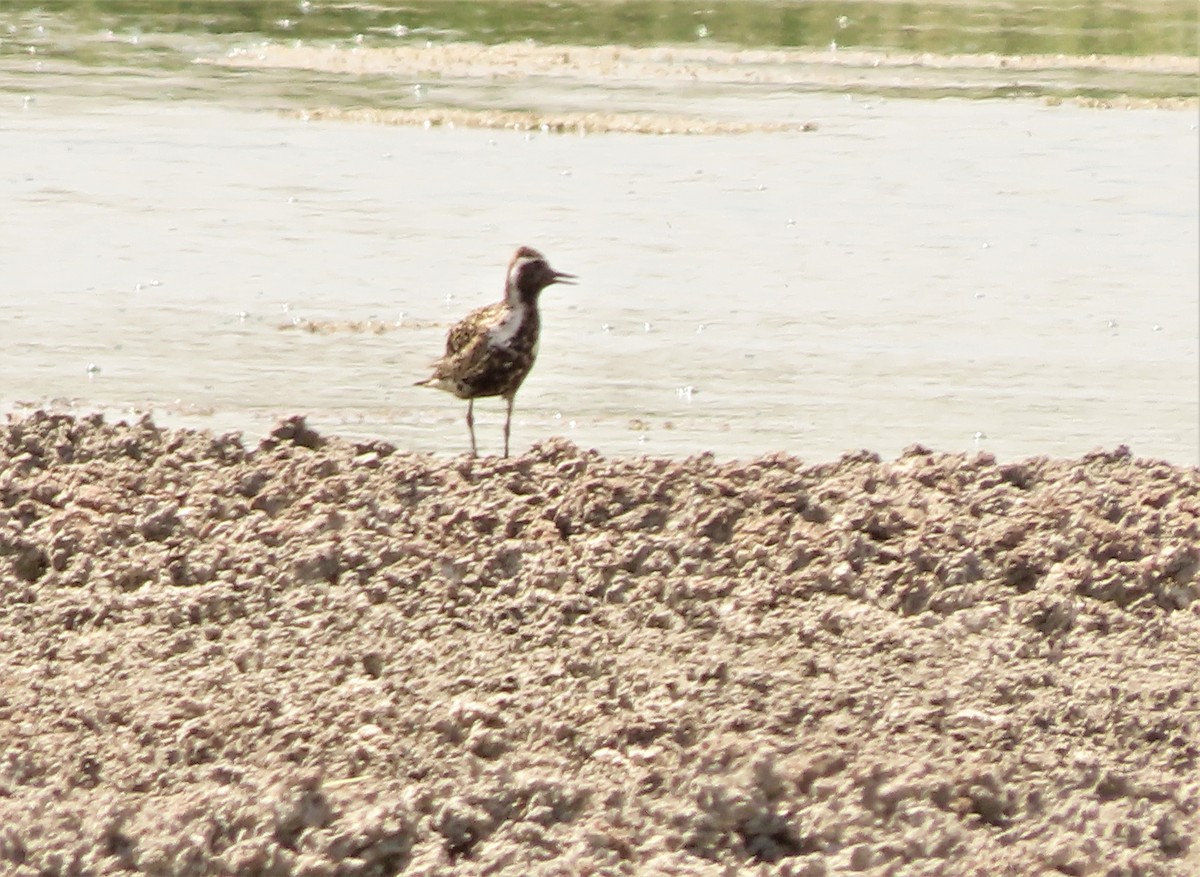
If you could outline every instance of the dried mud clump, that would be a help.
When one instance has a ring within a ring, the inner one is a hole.
[[[555,438],[512,460],[439,458],[317,435],[300,417],[286,420],[252,450],[237,437],[37,413],[0,428],[0,873],[19,875],[763,874],[973,874],[1178,875],[1200,873],[1200,766],[1200,472],[1115,451],[1069,460],[997,461],[911,448],[893,463],[862,452],[816,467],[784,454],[748,461],[607,459]]]

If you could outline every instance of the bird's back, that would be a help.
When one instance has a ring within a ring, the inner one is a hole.
[[[445,356],[436,364],[433,377],[425,382],[449,391],[462,398],[514,395],[536,360],[540,322],[536,308],[512,308],[504,300],[472,311],[448,331]]]

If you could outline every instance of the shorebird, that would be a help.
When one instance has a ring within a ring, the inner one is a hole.
[[[466,420],[470,434],[472,457],[477,453],[473,413],[474,399],[501,395],[507,404],[504,432],[504,456],[508,458],[512,411],[515,394],[531,370],[537,355],[540,327],[538,300],[543,288],[556,283],[573,283],[575,275],[553,270],[542,254],[533,248],[522,246],[516,250],[507,268],[504,300],[472,311],[448,331],[445,355],[436,363],[431,377],[416,384],[443,390],[469,402]]]

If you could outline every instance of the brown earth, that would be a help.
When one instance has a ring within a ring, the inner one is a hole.
[[[38,414],[0,426],[0,873],[16,875],[764,874],[961,874],[1179,875],[1200,873],[1200,685],[1200,471],[1116,452],[1011,463],[911,449],[893,463],[860,452],[818,467],[781,454],[748,462],[603,458],[555,438],[512,460],[433,457],[321,438],[293,419],[251,451],[236,437]]]

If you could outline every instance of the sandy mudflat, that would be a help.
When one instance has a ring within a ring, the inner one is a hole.
[[[553,438],[512,461],[435,457],[318,437],[293,420],[251,451],[235,438],[38,414],[0,428],[0,874],[120,874],[906,874],[1186,875],[1200,872],[1200,681],[1200,471],[1110,451],[1072,460],[995,461],[912,449],[893,463],[860,454],[818,467],[781,455],[745,462],[604,458]]]
[[[666,134],[711,134],[808,130],[803,120],[757,117],[760,113],[777,114],[788,111],[774,99],[758,105],[753,118],[720,118],[709,102],[700,116],[684,100],[676,112],[644,111],[651,92],[672,93],[703,87],[712,95],[731,88],[744,109],[753,103],[746,89],[764,89],[771,98],[817,91],[844,94],[986,97],[1039,96],[1052,106],[1067,101],[1095,108],[1196,108],[1195,83],[1200,61],[1190,56],[1038,55],[954,54],[846,49],[741,49],[701,46],[660,47],[541,45],[526,42],[491,45],[455,42],[378,48],[266,43],[232,49],[222,56],[196,59],[199,64],[243,69],[296,70],[351,76],[384,76],[439,85],[485,82],[492,91],[474,106],[312,106],[288,111],[298,117],[402,125],[443,125],[549,131]],[[641,92],[639,112],[620,107],[616,94]],[[507,106],[496,105],[498,89],[510,88]]]
[[[833,49],[740,49],[688,46],[662,47],[543,45],[526,42],[491,45],[463,42],[432,45],[350,49],[269,43],[233,50],[221,57],[196,62],[247,68],[294,68],[330,72],[373,73],[446,77],[521,78],[533,75],[600,80],[641,80],[651,77],[720,82],[794,84],[802,71],[812,76],[812,68],[877,69],[881,67],[908,71],[913,68],[1041,71],[1046,70],[1083,70],[1195,75],[1200,64],[1195,57],[1171,56],[943,54],[916,52]]]

